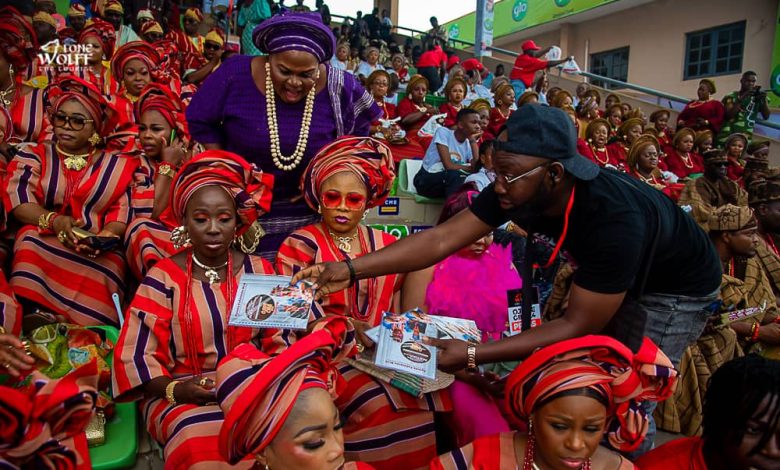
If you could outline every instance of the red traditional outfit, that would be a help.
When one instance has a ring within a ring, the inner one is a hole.
[[[98,18],[93,18],[89,24],[83,29],[79,35],[79,43],[84,44],[87,38],[95,38],[100,44],[106,60],[103,61],[101,70],[97,72],[91,67],[80,67],[75,71],[79,77],[94,84],[104,95],[111,96],[117,94],[119,89],[119,82],[112,73],[110,60],[113,56],[116,42],[115,32],[111,24]]]
[[[83,222],[82,229],[97,234],[111,222],[128,223],[130,184],[138,162],[109,152],[92,151],[81,168],[62,153],[54,143],[30,145],[18,152],[8,167],[5,181],[4,204],[8,211],[26,203],[32,203],[61,215],[66,215]],[[90,258],[67,247],[50,231],[39,231],[38,227],[26,225],[16,235],[10,283],[16,295],[35,302],[54,313],[63,315],[71,322],[81,325],[118,325],[112,294],[117,294],[122,298],[126,288],[124,277],[125,266],[124,257],[113,251],[106,251],[96,258]],[[50,85],[47,91],[53,113],[67,100],[78,100],[87,110],[99,135],[105,136],[116,124],[116,112],[92,84],[71,76]]]
[[[498,136],[502,128],[512,113],[511,108],[506,115],[497,107],[491,109],[488,127],[488,131],[495,136]]]
[[[131,60],[140,60],[147,66],[152,76],[152,80],[156,81],[155,71],[161,59],[154,48],[148,44],[142,41],[135,41],[126,44],[116,50],[111,60],[110,70],[117,83],[121,84],[123,80],[125,66]],[[113,103],[120,116],[119,125],[127,123],[137,124],[137,118],[134,113],[134,105],[138,98],[128,94],[123,85],[120,85],[119,90],[115,95],[112,95]]]
[[[623,141],[616,141],[607,145],[607,150],[613,160],[617,161],[620,165],[625,166],[627,160],[629,148]]]
[[[239,346],[219,366],[217,372],[217,395],[226,417],[219,436],[220,448],[230,463],[238,463],[247,456],[256,456],[275,441],[287,418],[298,403],[298,398],[303,391],[316,387],[334,395],[342,383],[338,376],[334,376],[332,366],[354,353],[355,335],[352,325],[342,318],[332,317],[315,326],[313,332],[276,356],[270,356],[249,343]],[[343,466],[343,470],[372,469],[370,465],[358,462],[349,462]]]
[[[115,251],[108,251],[93,259],[64,246],[53,233],[39,233],[38,228],[28,224],[16,234],[10,283],[17,296],[32,300],[52,312],[66,316],[69,321],[81,325],[118,325],[117,314],[111,297],[115,292],[122,298],[126,289],[124,275],[125,259]],[[6,208],[14,208],[25,203],[34,203],[62,215],[67,215],[84,222],[83,229],[96,234],[111,222],[129,223],[130,185],[138,161],[108,153],[95,153],[90,158],[90,163],[82,170],[68,169],[54,144],[38,144],[21,150],[8,166],[4,197]]]
[[[704,442],[701,437],[685,437],[668,442],[648,452],[638,459],[636,463],[643,470],[707,470],[708,468],[702,452]]]
[[[396,144],[385,141],[384,143],[390,148],[394,160],[397,164],[402,160],[407,158],[416,159],[420,159],[425,155],[425,150],[420,144],[418,139],[411,139],[407,132],[407,142]],[[394,119],[398,116],[396,106],[391,103],[388,103],[383,101],[376,101],[377,105],[383,110],[383,115],[382,119],[387,120]],[[379,125],[379,119],[371,124],[373,127]]]
[[[396,274],[387,276],[356,281],[355,286],[329,295],[320,302],[326,314],[345,315],[368,323],[375,327],[380,324],[382,313],[393,309],[393,296],[401,287],[402,277]],[[343,261],[346,254],[338,248],[325,224],[321,222],[295,231],[283,242],[276,260],[276,268],[280,274],[291,275],[301,269],[318,263]],[[388,246],[397,240],[395,237],[379,230],[364,226],[358,226],[358,236],[364,255]]]
[[[52,135],[44,104],[44,89],[23,87],[17,84],[17,91],[10,107],[10,112],[14,126],[14,134],[20,142],[38,142],[51,139]]]
[[[369,463],[378,469],[425,468],[436,455],[436,445],[433,427],[433,412],[451,410],[449,396],[445,393],[433,393],[419,399],[348,365],[342,363],[338,369],[347,384],[334,401],[347,419],[344,429],[346,459]],[[305,173],[302,186],[307,203],[315,209],[320,203],[320,187],[327,178],[341,172],[350,172],[365,182],[368,195],[367,209],[379,205],[387,197],[394,175],[389,149],[376,140],[356,137],[341,139],[322,149],[310,164]],[[379,325],[383,311],[393,311],[393,295],[401,286],[401,278],[395,275],[357,281],[354,287],[330,295],[321,302],[326,314],[345,316],[366,322],[373,326]],[[288,274],[315,263],[327,261],[340,261],[350,255],[338,248],[325,225],[320,222],[296,231],[282,243],[277,259],[277,268],[281,273]],[[394,237],[370,228],[358,226],[359,238],[363,254],[377,250],[395,241]]]
[[[420,137],[418,132],[425,124],[431,116],[424,107],[415,104],[412,100],[411,95],[409,95],[401,101],[397,107],[397,115],[403,119],[408,115],[415,112],[423,112],[424,114],[416,123],[408,125],[402,125],[406,131],[406,138],[411,142],[415,142],[421,149],[427,149],[434,137],[430,136]]]
[[[667,147],[665,151],[666,155],[665,162],[667,169],[682,179],[692,174],[704,172],[704,167],[703,158],[695,152],[689,152],[686,156],[673,147]]]
[[[132,220],[125,235],[126,258],[131,271],[139,281],[143,279],[150,268],[157,262],[178,252],[171,241],[171,233],[176,225],[170,217],[151,218],[155,202],[155,181],[158,176],[158,162],[135,150],[132,157],[138,158],[140,163],[135,173],[131,199]],[[148,111],[158,111],[175,131],[181,142],[188,142],[189,138],[183,108],[177,96],[169,90],[157,84],[151,84],[145,89],[136,106],[136,119],[140,120],[141,116]]]
[[[444,119],[444,126],[450,128],[456,127],[457,121],[457,115],[460,110],[464,108],[462,107],[464,106],[456,107],[448,102],[446,103],[442,103],[439,108],[439,113],[446,113],[446,117]]]
[[[579,154],[589,159],[600,166],[603,167],[607,165],[611,165],[617,167],[622,163],[615,154],[613,150],[611,153],[609,146],[599,149],[594,146],[583,139],[577,139],[577,149]]]
[[[722,103],[717,100],[709,100],[704,102],[695,100],[688,103],[683,110],[678,116],[678,123],[682,120],[682,124],[678,124],[678,128],[691,128],[697,130],[701,130],[708,129],[712,130],[714,135],[717,135],[723,123],[725,116],[725,109]],[[698,123],[699,118],[706,120],[709,123],[702,127]]]
[[[251,342],[268,354],[277,354],[294,342],[295,334],[289,330],[257,329],[228,326],[228,319],[238,283],[244,274],[273,274],[273,267],[260,257],[246,255],[241,266],[233,266],[233,254],[228,256],[227,278],[213,283],[194,279],[192,274],[193,254],[188,250],[184,270],[171,258],[160,261],[149,272],[132,301],[116,349],[112,389],[118,399],[142,399],[141,404],[150,434],[163,445],[167,468],[207,469],[230,468],[219,449],[217,437],[224,417],[218,405],[171,404],[164,398],[144,394],[144,385],[155,378],[168,377],[177,380],[199,377],[215,378],[216,365],[239,344]],[[187,203],[199,188],[209,185],[223,187],[235,200],[240,227],[246,227],[262,213],[265,199],[271,189],[263,183],[262,175],[235,154],[219,151],[207,151],[185,164],[175,178],[171,190],[171,209],[178,223],[182,224]],[[238,468],[252,468],[252,460],[242,462]],[[318,318],[312,312],[312,322]]]

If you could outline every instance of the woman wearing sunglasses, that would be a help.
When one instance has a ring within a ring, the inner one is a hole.
[[[115,128],[117,112],[94,85],[74,76],[65,76],[46,89],[55,141],[27,146],[20,150],[8,166],[4,195],[6,208],[13,208],[9,214],[23,226],[16,235],[10,281],[15,294],[31,312],[36,308],[63,317],[67,321],[81,325],[118,325],[117,314],[112,299],[114,292],[123,298],[126,287],[124,273],[126,269],[124,257],[112,249],[118,245],[129,221],[129,192],[138,159],[125,158],[100,148],[103,138]]]
[[[396,240],[393,236],[360,224],[365,211],[382,203],[388,195],[394,175],[392,157],[387,146],[372,138],[345,137],[323,148],[307,167],[302,180],[302,188],[307,205],[322,215],[322,220],[293,232],[283,243],[278,254],[276,266],[278,273],[288,275],[316,263],[352,260],[391,244]],[[370,463],[377,468],[427,468],[428,461],[436,455],[432,412],[445,410],[438,393],[418,400],[349,366],[340,364],[339,368],[347,384],[335,401],[339,410],[350,409],[344,428],[346,459]],[[351,317],[361,347],[372,347],[373,343],[363,332],[380,324],[382,311],[397,311],[394,300],[402,282],[402,276],[393,274],[359,281],[344,291],[335,293],[322,299],[323,310],[327,314]],[[403,433],[404,439],[393,438],[398,433]]]

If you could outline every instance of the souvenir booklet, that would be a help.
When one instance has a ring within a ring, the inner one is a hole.
[[[291,277],[283,276],[244,274],[239,283],[235,300],[228,323],[232,326],[240,326],[256,328],[274,328],[300,330],[306,329],[314,296],[314,291],[311,283],[302,281],[295,285],[290,285]]]
[[[423,343],[423,336],[438,338],[436,325],[428,320],[426,315],[418,311],[413,310],[402,314],[385,313],[379,327],[375,363],[378,366],[430,379],[436,379],[436,348]]]

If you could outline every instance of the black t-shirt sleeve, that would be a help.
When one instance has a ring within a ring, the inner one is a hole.
[[[472,203],[470,209],[477,217],[485,223],[493,227],[497,227],[507,222],[509,218],[503,209],[501,209],[498,197],[494,189],[494,182],[484,189],[476,199]]]
[[[587,235],[576,241],[572,254],[578,267],[572,282],[585,289],[602,294],[615,294],[627,291],[633,286],[644,258],[647,224],[638,214],[626,214],[625,217],[615,217],[608,220],[600,220],[598,224],[592,224],[588,230],[581,232]]]

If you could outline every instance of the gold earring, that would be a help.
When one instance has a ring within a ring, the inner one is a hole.
[[[95,131],[89,139],[89,143],[93,146],[97,146],[100,143],[102,139],[100,135],[96,132]]]
[[[180,226],[173,229],[171,233],[170,239],[173,244],[175,249],[178,250],[183,247],[188,246],[191,242],[186,227]]]
[[[321,204],[319,207],[318,205],[317,212],[317,213],[321,215],[322,213],[322,209]]]

